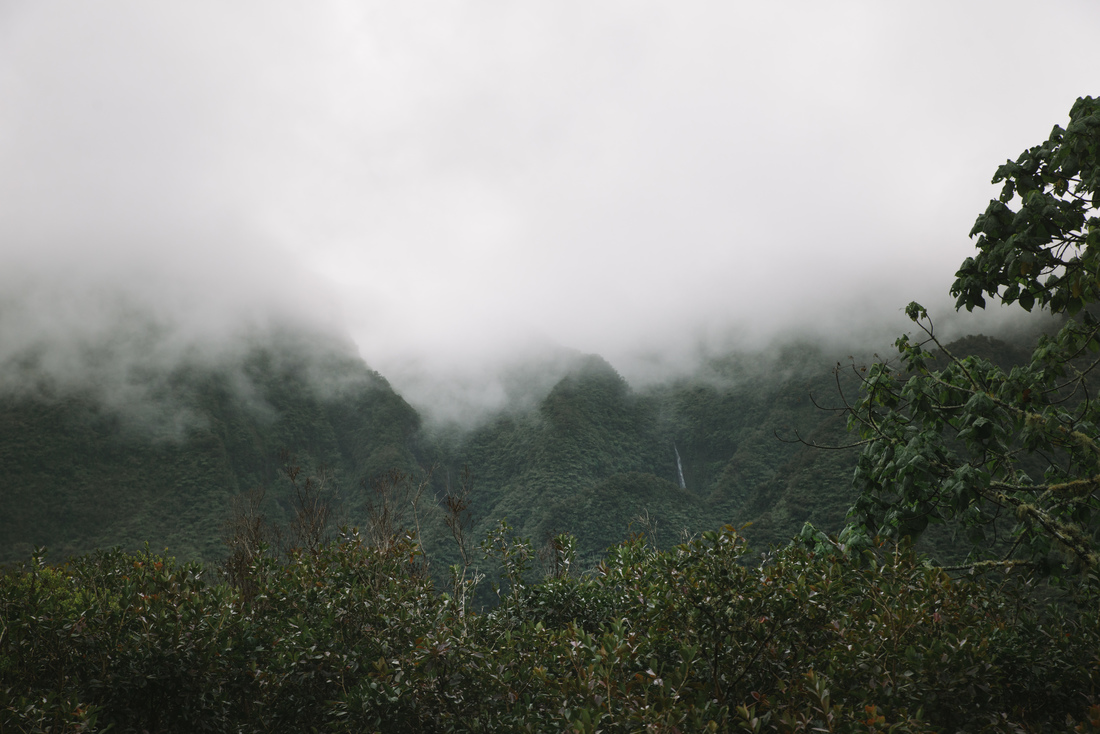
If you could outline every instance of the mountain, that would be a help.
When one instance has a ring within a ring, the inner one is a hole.
[[[801,343],[769,357],[730,357],[711,361],[696,376],[636,391],[598,356],[582,357],[533,410],[503,416],[471,433],[451,450],[450,475],[465,467],[472,477],[475,537],[505,516],[518,532],[540,544],[561,531],[576,534],[581,557],[591,559],[632,532],[647,532],[661,545],[672,545],[686,533],[752,522],[746,533],[762,546],[787,540],[808,520],[837,529],[851,501],[849,486],[854,453],[820,451],[793,439],[797,428],[805,439],[838,446],[848,442],[842,417],[816,408],[810,395],[833,397],[837,386],[828,359],[816,348]]]
[[[116,544],[130,549],[147,543],[186,559],[223,557],[222,531],[235,497],[257,487],[270,488],[268,513],[275,521],[289,516],[291,485],[279,471],[284,462],[301,466],[308,475],[324,468],[340,488],[357,488],[361,481],[395,467],[408,470],[417,465],[412,451],[420,428],[420,417],[385,381],[354,356],[327,346],[305,350],[296,342],[291,346],[257,345],[229,363],[184,365],[165,375],[143,376],[147,388],[139,405],[112,406],[92,387],[69,389],[45,383],[22,393],[0,395],[0,506],[0,563],[26,559],[34,546],[47,545],[55,558]]]
[[[108,400],[92,386],[68,389],[44,379],[32,389],[0,395],[0,563],[25,560],[35,546],[48,545],[54,559],[107,546],[166,548],[178,558],[216,560],[226,555],[223,537],[237,499],[260,487],[267,491],[260,509],[270,522],[286,528],[293,514],[295,488],[283,468],[299,467],[298,479],[325,477],[323,489],[338,522],[366,526],[383,510],[392,513],[387,522],[417,524],[438,573],[458,557],[441,509],[445,495],[459,493],[467,476],[470,542],[474,545],[503,518],[538,547],[562,531],[575,534],[582,563],[593,564],[607,547],[636,532],[665,548],[687,535],[729,524],[741,527],[757,549],[787,542],[807,520],[826,530],[839,530],[852,499],[850,481],[856,450],[824,450],[811,445],[840,447],[850,443],[843,412],[824,410],[858,391],[858,363],[833,371],[838,359],[809,343],[792,343],[770,353],[710,358],[691,376],[635,388],[597,355],[572,355],[555,363],[552,380],[534,363],[530,376],[512,375],[518,383],[543,386],[543,393],[471,429],[424,424],[417,412],[350,349],[333,343],[287,338],[254,343],[233,359],[187,363],[162,374],[134,374],[142,400],[130,405]],[[979,353],[1009,364],[1026,356],[1010,343],[970,336],[951,346],[956,353]],[[430,474],[414,516],[410,508],[415,486]],[[934,547],[950,548],[953,540],[931,534]]]

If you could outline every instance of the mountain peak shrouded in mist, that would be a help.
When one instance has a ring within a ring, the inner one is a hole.
[[[628,393],[630,389],[623,377],[600,355],[583,355],[578,358],[570,370],[550,391],[547,399],[565,395],[581,389],[595,389],[614,398],[620,398]]]
[[[189,389],[187,375],[221,372],[244,398],[254,392],[243,366],[260,351],[285,365],[298,362],[318,389],[332,389],[340,380],[331,367],[335,354],[359,361],[356,347],[340,326],[338,308],[313,275],[296,273],[289,261],[261,248],[247,247],[229,233],[193,232],[164,234],[146,241],[122,239],[96,247],[68,249],[60,243],[22,254],[15,266],[0,273],[0,395],[61,399],[79,395],[144,426],[173,435],[197,420],[180,395]],[[150,254],[150,243],[168,247],[165,253]]]

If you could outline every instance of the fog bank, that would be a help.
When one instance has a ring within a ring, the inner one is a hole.
[[[960,334],[992,328],[949,319],[952,273],[973,248],[966,234],[995,189],[988,181],[999,163],[1044,140],[1078,96],[1099,93],[1086,55],[1100,26],[1100,6],[1088,1],[885,4],[864,0],[770,3],[545,2],[269,2],[156,4],[119,0],[89,4],[48,1],[0,4],[0,358],[7,390],[24,379],[13,361],[31,353],[56,380],[122,385],[133,367],[231,351],[245,334],[289,325],[343,335],[412,402],[449,416],[473,416],[514,399],[516,366],[551,354],[600,353],[637,385],[692,370],[705,355],[807,334],[838,343],[889,342],[908,325],[901,310],[911,299],[923,302],[943,326]],[[1013,61],[1013,40],[1035,27],[1054,28],[1068,61],[1057,68]]]

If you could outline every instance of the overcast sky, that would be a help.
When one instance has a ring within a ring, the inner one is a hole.
[[[759,2],[542,1],[396,2],[62,2],[0,2],[0,358],[38,344],[100,338],[129,313],[169,322],[181,342],[231,338],[244,325],[286,320],[347,330],[365,360],[400,387],[434,376],[485,371],[527,349],[550,345],[603,354],[628,374],[640,355],[685,365],[700,344],[715,350],[793,328],[856,332],[883,318],[904,329],[900,308],[913,299],[947,310],[953,272],[972,249],[968,230],[995,190],[988,182],[997,165],[1045,139],[1079,96],[1100,94],[1100,2],[1083,1]]]

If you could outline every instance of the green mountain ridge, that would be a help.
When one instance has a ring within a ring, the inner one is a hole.
[[[576,535],[581,560],[593,564],[609,546],[642,531],[664,548],[688,535],[734,523],[760,549],[789,540],[807,520],[826,530],[839,530],[852,499],[850,481],[855,451],[827,451],[807,445],[842,446],[849,442],[842,413],[821,410],[816,403],[838,404],[835,362],[819,346],[791,344],[770,355],[729,355],[707,361],[695,375],[635,390],[607,361],[595,355],[571,357],[562,377],[531,407],[511,410],[469,431],[425,426],[417,412],[359,358],[338,348],[255,346],[235,362],[218,367],[182,366],[162,381],[162,409],[187,418],[174,436],[101,404],[90,390],[0,396],[0,458],[5,468],[0,491],[0,562],[24,561],[34,547],[46,545],[56,558],[109,546],[164,548],[181,559],[217,560],[227,553],[222,538],[236,498],[259,486],[267,490],[263,511],[270,521],[286,524],[293,513],[293,487],[279,468],[286,462],[301,467],[302,477],[325,474],[339,520],[356,526],[369,523],[374,480],[395,469],[415,478],[433,477],[417,513],[427,551],[444,564],[458,560],[438,505],[465,471],[470,478],[470,538],[476,541],[503,518],[538,546],[563,531]],[[985,337],[967,337],[958,347],[1018,360],[1015,346]],[[840,370],[841,385],[853,395],[859,381],[853,370]],[[398,520],[412,525],[410,507],[399,507]]]
[[[287,516],[287,487],[279,472],[281,451],[287,450],[310,472],[325,466],[339,484],[349,486],[392,467],[408,469],[416,465],[410,449],[419,428],[419,415],[383,379],[356,359],[334,352],[307,363],[292,354],[259,347],[248,352],[240,363],[217,368],[181,367],[168,376],[173,395],[160,408],[189,418],[180,436],[162,435],[133,415],[109,409],[89,390],[0,396],[0,460],[5,468],[0,487],[4,512],[0,513],[0,562],[25,558],[33,546],[45,545],[61,556],[107,546],[139,547],[146,542],[185,558],[215,559],[225,555],[220,536],[235,497],[255,487],[272,487],[272,516]]]

